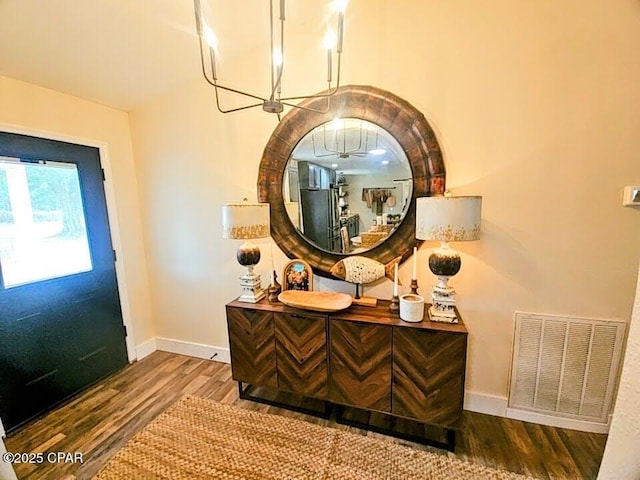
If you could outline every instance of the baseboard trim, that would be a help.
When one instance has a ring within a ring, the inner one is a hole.
[[[157,350],[156,336],[136,346],[136,359],[141,360]]]
[[[549,415],[538,412],[527,411],[518,409],[507,408],[506,417],[513,419],[534,423],[555,427],[581,431],[586,432],[602,434],[608,434],[611,421],[611,416],[608,417],[608,423],[601,423],[593,422],[577,419],[568,418]]]
[[[532,423],[593,433],[608,433],[611,421],[611,415],[607,424],[550,415],[538,412],[515,409],[508,407],[508,398],[470,391],[465,391],[464,409],[473,412],[503,417]]]
[[[465,391],[464,404],[463,408],[469,411],[491,415],[505,417],[508,403],[506,397],[497,396],[470,391]]]
[[[230,356],[229,349],[202,344],[171,339],[160,337],[155,337],[157,349],[158,350],[200,358],[204,359],[213,360],[225,363],[230,363]]]

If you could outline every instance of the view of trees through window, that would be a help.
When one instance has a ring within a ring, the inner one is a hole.
[[[80,184],[76,165],[55,162],[39,163],[20,162],[13,159],[0,159],[0,259],[5,287],[90,270],[91,263]]]

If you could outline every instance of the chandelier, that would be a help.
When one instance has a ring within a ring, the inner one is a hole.
[[[279,0],[279,12],[278,16],[279,28],[274,28],[274,0],[269,0],[270,14],[269,20],[270,34],[270,74],[271,80],[270,93],[266,96],[257,95],[219,83],[217,74],[216,59],[217,40],[212,28],[205,22],[201,0],[194,0],[194,6],[197,32],[199,39],[200,56],[203,76],[208,83],[214,87],[217,108],[222,113],[228,113],[260,106],[265,112],[274,113],[280,118],[285,106],[315,111],[319,113],[326,113],[330,107],[330,98],[338,89],[340,85],[340,71],[342,48],[344,32],[344,16],[347,0],[335,0],[337,15],[337,34],[328,31],[324,43],[327,51],[327,80],[328,87],[326,91],[315,95],[281,96],[281,89],[282,79],[284,68],[284,44],[285,0]],[[219,90],[227,91],[253,99],[252,103],[237,108],[225,109],[220,106]],[[327,104],[326,109],[321,111],[299,106],[290,102],[308,98],[327,98]],[[333,78],[334,48],[336,60],[336,79],[334,85]]]
[[[313,153],[316,158],[335,156],[339,159],[346,159],[352,157],[365,157],[369,154],[374,155],[382,155],[386,153],[386,149],[379,147],[379,127],[364,122],[360,119],[336,119],[331,122],[318,127],[311,132],[311,141]],[[369,140],[375,131],[375,143],[373,148],[369,148]]]

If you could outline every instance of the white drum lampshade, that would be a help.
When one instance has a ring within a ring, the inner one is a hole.
[[[239,248],[237,252],[237,261],[248,269],[247,273],[241,277],[240,281],[243,292],[238,300],[246,302],[255,303],[264,297],[266,293],[262,290],[260,275],[252,271],[260,259],[260,251],[258,246],[254,244],[249,240],[270,237],[270,209],[268,203],[248,203],[245,198],[244,203],[229,203],[221,205],[222,229],[222,237],[228,239],[241,239],[246,240]]]
[[[448,278],[458,273],[461,267],[461,260],[458,252],[449,247],[449,242],[478,240],[480,236],[482,197],[478,196],[436,196],[416,198],[416,238],[422,240],[437,240],[442,243],[429,257],[429,268],[439,279],[438,284],[433,287],[432,294],[432,306],[429,310],[430,320],[457,323],[457,316],[455,312],[455,290],[448,285]]]

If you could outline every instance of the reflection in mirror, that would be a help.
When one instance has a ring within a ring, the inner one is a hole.
[[[407,213],[411,202],[413,183],[411,167],[403,149],[394,137],[385,130],[368,121],[354,118],[335,119],[316,127],[302,138],[293,151],[287,163],[282,184],[285,208],[293,225],[310,244],[325,251],[342,254],[357,254],[371,249],[389,237],[398,227]]]

